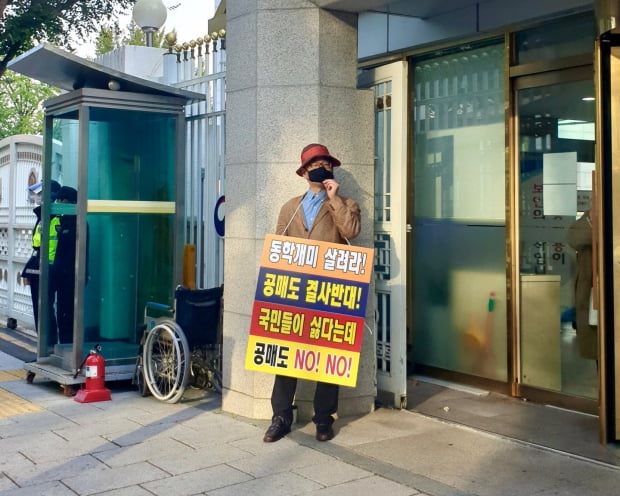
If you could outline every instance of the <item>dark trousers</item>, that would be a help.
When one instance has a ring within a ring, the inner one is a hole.
[[[65,277],[58,285],[57,290],[57,319],[59,343],[73,343],[73,337],[74,305],[75,290],[73,276]]]
[[[312,420],[315,424],[326,424],[330,425],[334,422],[332,415],[336,413],[338,408],[338,403],[339,385],[317,382],[313,401],[314,413]],[[271,398],[271,402],[274,416],[280,416],[284,418],[287,423],[292,423],[293,415],[292,407],[297,385],[297,379],[292,377],[276,375]]]
[[[28,278],[28,281],[30,288],[32,304],[33,316],[34,316],[35,330],[38,334],[39,324],[38,326],[39,310],[39,276],[32,277],[32,276]]]
[[[48,302],[49,314],[47,346],[50,347],[56,343],[57,339],[57,325],[54,308],[55,300],[55,292],[50,283],[50,287],[48,291]],[[39,335],[39,277],[36,276],[28,278],[31,294],[33,313],[35,325],[35,332]]]

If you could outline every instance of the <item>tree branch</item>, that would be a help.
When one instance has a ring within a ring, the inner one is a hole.
[[[115,14],[131,7],[133,0],[34,0],[14,2],[15,0],[0,0],[0,79],[5,74],[9,62],[16,57],[33,46],[35,42],[46,41],[70,48],[71,33],[83,38],[99,29],[103,20],[112,18]],[[14,6],[7,11],[9,5]]]

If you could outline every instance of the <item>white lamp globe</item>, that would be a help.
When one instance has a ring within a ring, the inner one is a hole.
[[[141,29],[150,28],[157,30],[161,28],[167,19],[167,9],[161,0],[138,0],[135,5],[133,11],[133,19]]]

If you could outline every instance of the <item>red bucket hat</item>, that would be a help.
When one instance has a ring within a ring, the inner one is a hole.
[[[313,143],[303,148],[301,155],[301,165],[296,172],[299,176],[303,176],[304,168],[309,164],[318,159],[323,158],[330,161],[333,167],[337,167],[341,165],[341,162],[330,154],[328,150],[324,145]]]

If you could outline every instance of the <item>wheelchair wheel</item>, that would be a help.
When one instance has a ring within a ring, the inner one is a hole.
[[[199,348],[192,349],[190,368],[190,377],[189,382],[192,388],[203,389],[208,386],[209,372],[205,360],[203,351]]]
[[[220,394],[222,394],[223,385],[222,384],[222,344],[217,344],[214,348],[211,358],[211,383],[214,389]]]
[[[211,382],[213,387],[217,393],[222,394],[222,376],[220,371],[216,369],[212,374]]]
[[[148,387],[147,387],[144,373],[143,358],[141,353],[137,358],[136,362],[136,366],[134,371],[134,375],[132,380],[132,384],[136,386],[140,395],[143,397],[149,396],[151,393]]]
[[[180,326],[170,319],[160,319],[156,324],[147,334],[143,352],[144,376],[148,387],[152,394],[159,400],[171,403],[175,403],[180,400],[187,386],[190,366],[190,354],[188,342]]]

